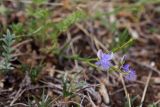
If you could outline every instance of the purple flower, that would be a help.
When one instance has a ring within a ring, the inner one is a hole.
[[[130,65],[128,64],[126,64],[122,66],[122,69],[126,72],[128,72],[130,69]]]
[[[130,65],[128,64],[126,64],[122,66],[122,69],[123,71],[129,73],[125,75],[125,80],[131,81],[135,81],[137,77],[135,70],[131,69],[130,70]]]
[[[95,63],[96,65],[101,67],[101,69],[106,70],[107,70],[112,66],[113,66],[111,62],[111,61],[113,57],[113,53],[109,54],[107,54],[103,53],[100,49],[97,53],[97,55],[99,59],[100,60]]]

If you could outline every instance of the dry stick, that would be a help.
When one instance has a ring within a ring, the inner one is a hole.
[[[80,103],[80,107],[83,107],[82,104],[84,100],[85,96],[84,98],[84,95]]]
[[[75,55],[75,50],[74,49],[73,42],[70,43],[72,54]],[[71,33],[69,32],[67,32],[67,36],[69,41],[71,40]],[[76,67],[77,69],[78,67],[78,61],[76,60],[74,60]]]
[[[143,104],[147,90],[151,76],[152,76],[152,72],[150,72],[148,77],[147,80],[143,93],[141,101],[141,105],[138,107],[142,107],[143,105]]]
[[[123,91],[124,91],[124,88],[120,88],[122,89],[119,89],[114,92],[110,94],[111,96]],[[131,85],[127,85],[126,88],[129,88],[133,86],[137,86],[137,84],[129,84]]]
[[[90,34],[87,30],[83,28],[83,26],[77,23],[76,26],[86,34],[86,36],[87,36],[94,40],[96,47],[98,43],[99,46],[101,46],[101,48],[104,48],[102,49],[107,50],[106,46],[105,46],[94,36]],[[95,53],[97,53],[96,51]],[[97,44],[96,45],[96,43],[97,43]]]
[[[160,104],[160,100],[159,100],[155,102],[154,105]]]
[[[122,74],[120,74],[121,81],[125,92],[125,94],[127,98],[129,103],[129,107],[131,107],[131,103],[129,95],[127,91],[127,89],[125,85],[125,83],[123,79]]]
[[[10,106],[13,106],[14,102],[16,102],[19,97],[21,96],[23,91],[22,88],[20,88],[13,99],[10,104]]]
[[[85,29],[84,29],[83,25],[81,25],[77,23],[76,24],[76,25],[81,31],[85,33],[85,35],[89,37],[91,40],[92,43],[93,41],[94,36],[93,36]],[[94,48],[93,51],[94,52],[96,53],[96,50]],[[92,46],[91,45],[91,47],[92,47]]]
[[[92,106],[93,107],[97,107],[93,101],[92,100],[88,92],[87,93],[87,94],[89,98],[90,102]]]
[[[160,77],[160,71],[158,69],[151,66],[147,64],[141,63],[133,59],[129,58],[129,60],[137,64],[138,65],[139,65],[146,68],[151,69],[149,70],[156,72]]]
[[[65,102],[59,102],[58,104],[66,104],[73,103],[78,105],[79,107],[80,105],[80,104],[74,101],[69,101]],[[54,104],[51,106],[54,107],[56,106],[57,107],[57,104]],[[69,107],[67,106],[61,106],[64,107]],[[58,107],[59,107],[59,106],[58,105]]]
[[[58,100],[58,99],[62,97],[60,94],[59,96],[53,99],[50,103],[51,104]],[[53,105],[52,104],[52,106],[53,106]]]
[[[93,87],[97,87],[101,85],[99,84],[95,85],[89,85],[80,89],[76,91],[76,93],[88,88]]]
[[[20,106],[21,104],[21,106],[28,107],[29,105],[22,103],[16,103],[11,106],[12,107]]]
[[[25,40],[19,43],[12,47],[14,48],[18,48],[19,47],[32,41],[34,39],[29,39]]]
[[[51,85],[49,84],[45,86],[37,86],[26,88],[22,90],[22,88],[18,90],[17,94],[16,95],[10,104],[10,106],[13,106],[14,105],[14,101],[15,103],[18,99],[19,98],[20,98],[25,91],[36,89],[43,88],[57,88],[57,86],[55,85]],[[52,90],[59,94],[63,94],[58,91]]]

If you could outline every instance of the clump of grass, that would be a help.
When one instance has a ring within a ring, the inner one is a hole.
[[[51,107],[51,101],[48,95],[45,95],[44,90],[43,93],[41,97],[41,101],[38,105],[38,107]]]
[[[29,99],[28,98],[28,103],[29,107],[34,107],[32,106],[41,107],[51,107],[52,102],[49,96],[47,95],[46,94],[44,88],[41,96],[39,100],[37,102],[37,99],[34,95],[33,98],[34,101],[35,99],[36,103],[34,104],[31,103],[33,102]]]
[[[125,53],[129,47],[131,47],[133,43],[133,38],[131,38],[131,36],[129,34],[127,29],[123,30],[125,31],[120,32],[119,36],[114,38],[113,43],[112,41],[111,48],[113,52],[115,52],[120,50],[124,52]]]
[[[14,34],[10,34],[12,33],[8,30],[7,29],[7,34],[2,36],[4,37],[1,39],[3,43],[2,44],[3,51],[1,56],[4,58],[0,61],[0,69],[3,73],[7,73],[9,71],[13,69],[13,67],[11,61],[15,60],[14,59],[13,55],[12,57],[12,53],[14,50],[15,49],[11,46],[14,44],[15,40],[15,35]]]
[[[84,11],[80,10],[74,12],[68,16],[63,20],[55,25],[55,26],[57,30],[57,31],[62,32],[66,31],[71,25],[81,20],[86,17],[86,15]]]
[[[43,65],[40,65],[42,64],[32,67],[32,68],[28,65],[22,64],[21,69],[23,72],[29,71],[28,72],[28,73],[32,81],[32,82],[36,82],[40,73],[42,70]]]
[[[85,12],[81,10],[78,10],[69,15],[63,20],[57,23],[55,23],[55,25],[53,27],[53,33],[51,35],[53,42],[55,47],[51,47],[55,49],[57,46],[57,39],[59,34],[64,32],[68,30],[70,26],[78,22],[83,20],[87,17]]]
[[[50,8],[41,8],[40,4],[45,0],[35,0],[34,3],[37,2],[39,2],[33,6],[31,5],[26,6],[25,10],[26,12],[26,16],[27,18],[25,22],[23,23],[12,24],[11,27],[15,34],[20,38],[17,39],[28,38],[34,38],[35,42],[38,43],[43,47],[45,46],[46,40],[48,43],[48,40],[52,42],[51,50],[51,51],[59,49],[58,40],[58,36],[62,33],[66,31],[73,25],[78,22],[83,20],[87,18],[86,12],[82,10],[78,10],[74,11],[59,22],[53,22],[50,17],[52,17],[51,15],[52,13],[50,12],[52,12]]]
[[[49,35],[48,29],[50,29],[50,25],[51,21],[50,19],[51,13],[49,8],[43,8],[39,5],[42,4],[44,0],[34,0],[32,5],[26,5],[24,9],[25,13],[26,13],[25,15],[26,19],[24,23],[15,23],[11,25],[10,26],[10,27],[21,41],[22,37],[23,39],[30,38],[34,38],[36,42],[43,44],[44,44],[45,40],[48,39],[48,35]]]
[[[130,98],[131,102],[131,104],[132,106],[135,100],[136,100],[137,96],[132,97]],[[124,107],[130,107],[129,102],[126,98],[125,104],[124,102]]]
[[[77,90],[77,89],[81,89],[82,88],[86,85],[84,81],[79,81],[77,84],[79,73],[81,72],[79,72],[74,75],[73,76],[72,80],[68,81],[67,77],[67,73],[66,72],[62,80],[63,85],[62,83],[63,89],[63,97],[65,98],[69,98],[73,96],[74,96],[74,95]]]

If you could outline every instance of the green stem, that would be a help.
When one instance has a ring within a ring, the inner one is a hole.
[[[119,47],[113,49],[112,52],[117,52],[117,51],[122,49],[126,47],[128,44],[132,43],[134,39],[132,37],[131,39]]]

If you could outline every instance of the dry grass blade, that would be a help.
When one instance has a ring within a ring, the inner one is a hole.
[[[143,63],[141,63],[133,59],[129,58],[129,60],[135,63],[140,66],[150,69],[152,71],[153,71],[159,75],[160,75],[160,71],[158,69],[154,68],[151,66],[147,64]]]
[[[152,75],[152,72],[150,72],[148,76],[148,78],[144,89],[141,101],[140,107],[144,106],[143,105],[143,104],[147,90],[149,83],[150,80]]]
[[[24,92],[23,88],[29,87],[31,85],[31,81],[29,76],[27,71],[26,74],[23,80],[20,85],[20,87],[18,91],[10,104],[10,106],[14,106],[12,105],[17,101],[19,97],[21,97]]]
[[[97,107],[93,101],[92,100],[89,94],[90,93],[87,93],[89,98],[90,104],[91,102],[92,107]]]
[[[131,102],[130,97],[127,90],[124,80],[122,74],[120,74],[120,78],[125,92],[125,94],[128,100],[129,106],[130,107],[131,107]]]

